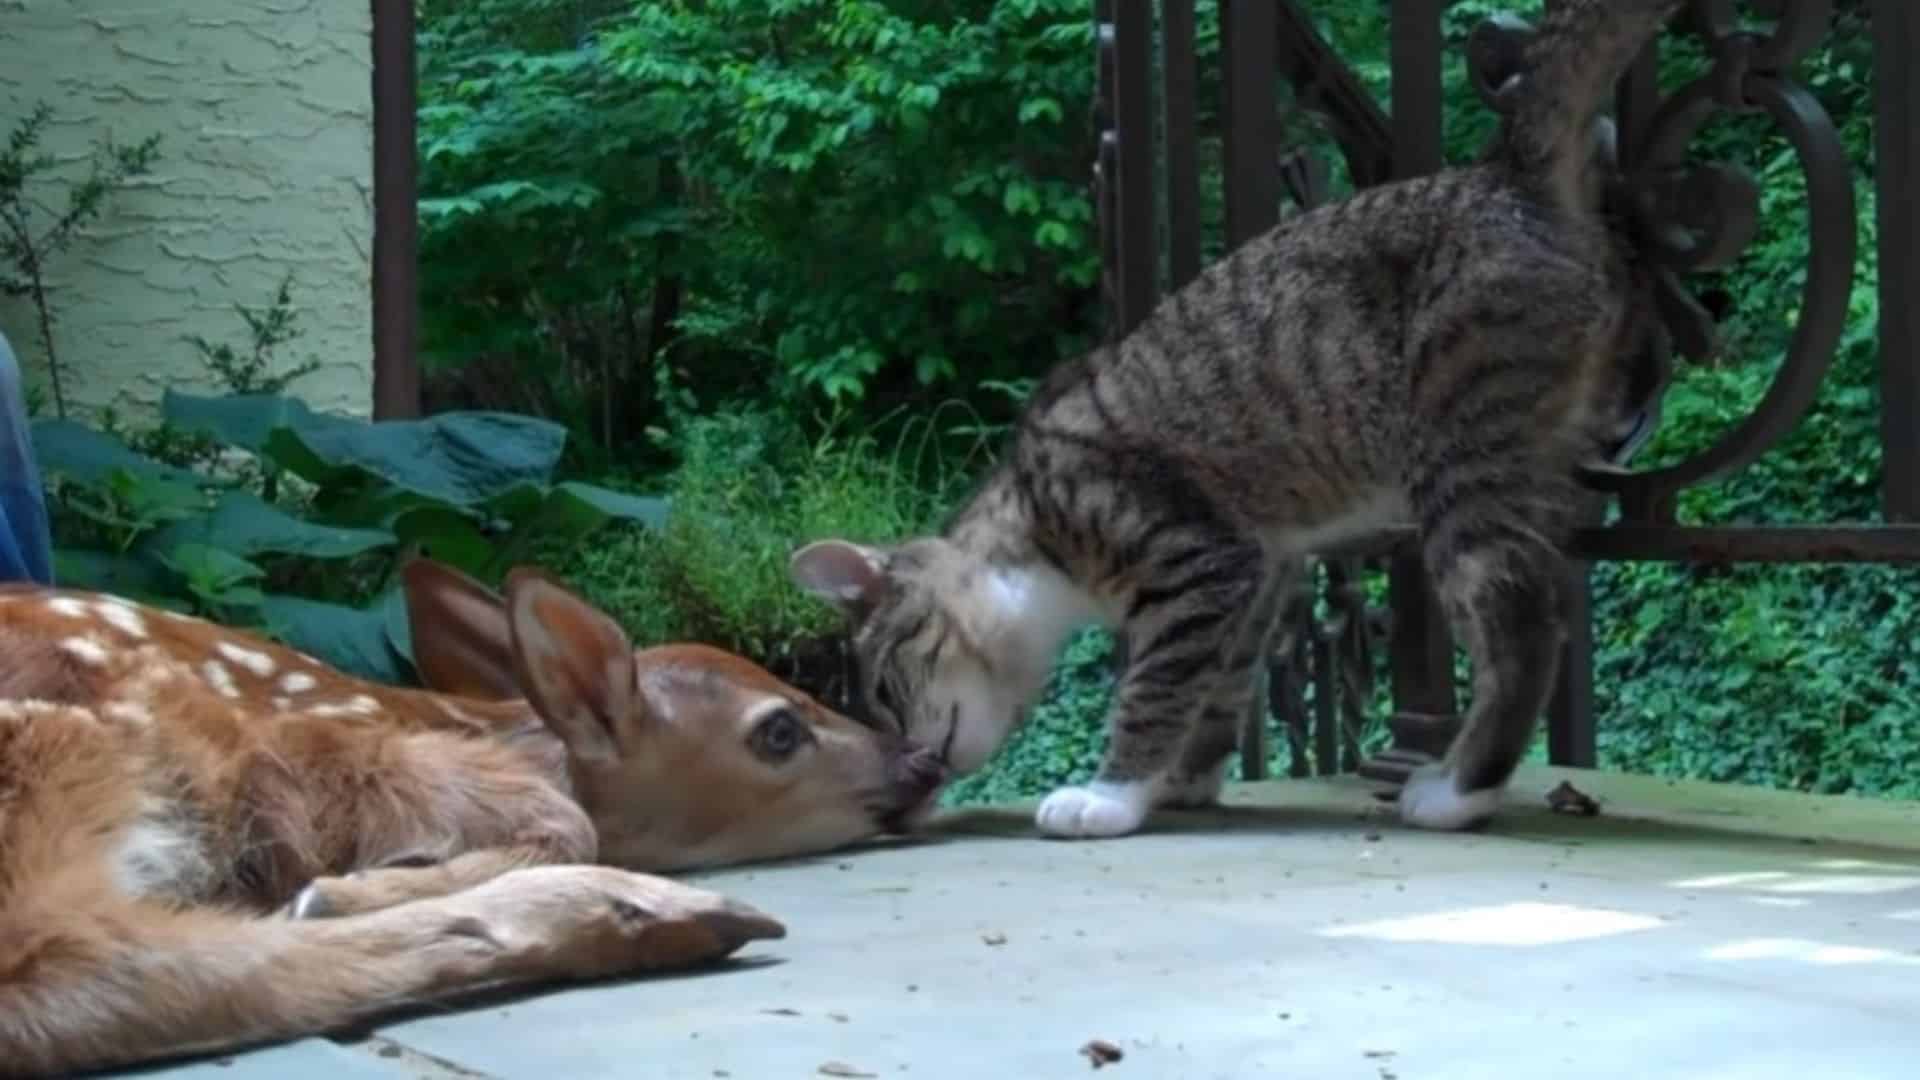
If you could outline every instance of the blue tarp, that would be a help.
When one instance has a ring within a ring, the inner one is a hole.
[[[4,335],[0,335],[0,581],[29,580],[48,584],[52,583],[51,543],[41,479],[32,448],[23,385],[17,361]]]

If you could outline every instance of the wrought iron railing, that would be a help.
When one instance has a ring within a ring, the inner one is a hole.
[[[1792,70],[1830,31],[1834,0],[1754,0],[1771,27],[1751,28],[1736,18],[1734,0],[1692,0],[1674,29],[1698,38],[1712,60],[1707,74],[1663,97],[1656,80],[1657,43],[1620,84],[1611,197],[1658,269],[1661,318],[1675,351],[1699,359],[1716,350],[1714,320],[1681,283],[1684,274],[1731,264],[1755,238],[1757,190],[1741,169],[1689,161],[1690,143],[1708,120],[1722,113],[1767,115],[1790,140],[1807,184],[1809,255],[1803,297],[1786,359],[1760,402],[1713,445],[1684,461],[1643,471],[1621,464],[1587,471],[1588,486],[1619,507],[1618,521],[1579,530],[1570,548],[1574,622],[1549,725],[1549,754],[1557,764],[1592,765],[1595,759],[1588,568],[1596,560],[1702,560],[1732,562],[1920,562],[1920,303],[1920,214],[1911,197],[1920,163],[1920,76],[1907,66],[1920,51],[1920,7],[1909,0],[1880,0],[1872,10],[1875,58],[1884,524],[1828,523],[1765,527],[1680,525],[1674,513],[1678,494],[1747,466],[1793,431],[1814,399],[1844,330],[1854,273],[1856,218],[1852,171],[1830,117]],[[1296,597],[1269,675],[1271,710],[1282,719],[1294,775],[1354,770],[1396,776],[1415,752],[1435,753],[1457,729],[1453,646],[1407,528],[1321,555],[1325,581]],[[1220,0],[1222,181],[1227,245],[1240,244],[1279,220],[1283,194],[1303,207],[1323,198],[1325,170],[1299,148],[1283,146],[1275,87],[1291,87],[1294,107],[1320,114],[1356,186],[1427,173],[1441,167],[1441,16],[1449,0],[1391,0],[1391,112],[1384,113],[1292,0]],[[1111,332],[1118,336],[1136,326],[1163,292],[1181,286],[1200,270],[1200,187],[1195,0],[1095,0],[1099,150],[1094,176]],[[1467,46],[1471,82],[1495,108],[1494,89],[1517,62],[1525,27],[1497,21],[1481,28]],[[1393,747],[1371,762],[1360,762],[1356,732],[1376,697],[1376,657],[1385,649],[1391,678]],[[1243,743],[1242,775],[1265,775],[1265,723],[1249,723]],[[1358,584],[1366,568],[1385,569],[1390,584],[1385,604],[1369,605]],[[1646,421],[1658,419],[1656,391]]]

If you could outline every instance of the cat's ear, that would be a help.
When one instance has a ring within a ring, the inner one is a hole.
[[[804,546],[793,554],[790,561],[790,574],[794,583],[804,590],[834,605],[847,614],[857,616],[865,611],[876,589],[885,578],[885,554],[878,549],[838,539],[818,541]]]

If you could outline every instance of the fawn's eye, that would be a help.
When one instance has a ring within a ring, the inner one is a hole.
[[[749,745],[756,755],[771,763],[780,763],[791,757],[799,748],[812,738],[812,734],[802,720],[789,709],[781,708],[770,713],[757,724],[749,737]]]

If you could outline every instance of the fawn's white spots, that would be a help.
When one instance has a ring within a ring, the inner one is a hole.
[[[122,602],[111,600],[104,600],[95,604],[94,609],[100,618],[128,636],[137,640],[144,639],[148,636],[145,622],[134,608]]]
[[[277,667],[273,659],[267,652],[245,647],[229,641],[218,641],[215,646],[216,650],[228,660],[260,678],[270,678]]]
[[[29,722],[38,721],[55,723],[62,726],[77,725],[98,726],[101,722],[101,716],[92,708],[32,698],[17,699],[0,699],[0,722],[10,721]]]
[[[238,698],[240,694],[229,670],[217,660],[208,660],[202,665],[201,672],[206,682],[219,694],[228,698]]]
[[[160,614],[164,617],[171,620],[179,622],[188,623],[201,622],[198,618],[189,614],[167,609],[160,609]]]
[[[451,702],[436,697],[433,702],[445,715],[458,722],[466,724],[474,724],[478,723],[472,716]]]
[[[114,701],[102,706],[100,712],[105,718],[135,727],[144,728],[150,726],[153,718],[151,712],[144,706],[134,702]]]
[[[289,695],[298,694],[311,690],[316,686],[316,681],[312,675],[297,671],[286,674],[280,681],[280,688]]]
[[[0,719],[20,720],[43,716],[64,714],[73,719],[82,719],[90,721],[96,719],[90,711],[78,707],[63,705],[40,699],[23,698],[19,699],[0,699]]]
[[[276,711],[288,711],[291,707],[291,699],[283,696],[275,696],[270,699],[270,706]]]
[[[140,666],[126,684],[126,692],[136,697],[150,697],[157,687],[170,683],[181,675],[182,668],[177,663],[148,656],[142,656],[147,662]]]
[[[87,616],[87,608],[83,602],[75,598],[63,596],[50,597],[46,602],[48,609],[54,614],[72,618],[83,618]]]
[[[308,714],[317,717],[336,717],[350,715],[376,715],[380,710],[379,703],[373,697],[362,694],[337,703],[322,702],[310,706],[305,710]]]
[[[108,662],[110,654],[104,644],[95,637],[83,635],[75,635],[62,639],[59,643],[59,649],[85,664],[96,667],[104,667]]]

